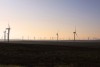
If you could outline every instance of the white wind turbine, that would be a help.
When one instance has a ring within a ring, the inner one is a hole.
[[[76,36],[79,37],[77,35],[76,28],[75,26],[75,31],[73,32],[74,36],[74,41],[76,41]]]
[[[56,36],[57,34],[57,42],[59,38],[59,34],[57,32]]]
[[[8,28],[5,29],[9,32],[7,34],[8,36],[7,38],[8,40],[9,43],[10,33],[10,29],[11,29],[9,24],[8,23]]]
[[[6,41],[6,29],[4,32],[4,41]]]

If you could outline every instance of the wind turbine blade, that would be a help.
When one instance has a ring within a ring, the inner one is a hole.
[[[8,23],[8,28],[10,28],[10,25]]]
[[[75,33],[76,31],[76,25],[75,27]]]
[[[77,32],[76,35],[78,38]]]

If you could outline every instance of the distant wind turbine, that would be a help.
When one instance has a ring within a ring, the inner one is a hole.
[[[34,35],[34,39],[35,41],[35,37]]]
[[[22,40],[24,40],[24,36],[22,36]]]
[[[50,38],[53,40],[53,37]]]
[[[75,26],[75,31],[73,32],[74,36],[74,42],[76,40],[77,32],[76,33],[76,28]]]
[[[57,32],[56,36],[57,34],[57,40],[58,42],[59,35]]]
[[[8,41],[9,43],[10,33],[10,29],[11,29],[9,24],[8,23],[8,28],[5,29],[9,32],[7,33],[8,35]]]
[[[6,41],[6,29],[4,32],[4,41]]]
[[[90,37],[88,37],[88,40],[90,40]]]
[[[28,35],[28,39],[29,41],[29,37]]]

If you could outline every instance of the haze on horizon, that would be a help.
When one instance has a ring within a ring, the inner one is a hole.
[[[10,38],[13,39],[21,39],[23,35],[25,40],[26,39],[29,37],[30,39],[34,39],[34,35],[38,40],[40,37],[43,38],[50,39],[50,37],[56,37],[56,34],[58,31],[60,39],[73,39],[73,33],[75,29],[75,25],[77,29],[78,38],[76,39],[87,39],[89,36],[91,40],[92,39],[95,38],[100,39],[100,29],[99,31],[100,25],[100,0],[0,0],[0,38],[3,38],[3,36],[5,29],[8,25],[8,23],[9,23],[11,27],[11,31]]]

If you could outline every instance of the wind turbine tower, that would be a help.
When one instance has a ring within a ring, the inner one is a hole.
[[[6,41],[6,29],[4,32],[4,41]]]
[[[74,42],[76,39],[77,33],[76,32],[76,28],[75,26],[75,31],[73,32],[74,36]]]
[[[57,34],[57,40],[58,42],[59,35],[57,32],[56,36]]]
[[[8,42],[9,42],[10,30],[11,29],[8,23],[8,28],[6,28],[8,32],[7,35],[8,33]]]
[[[22,40],[24,40],[24,36],[22,36]]]

